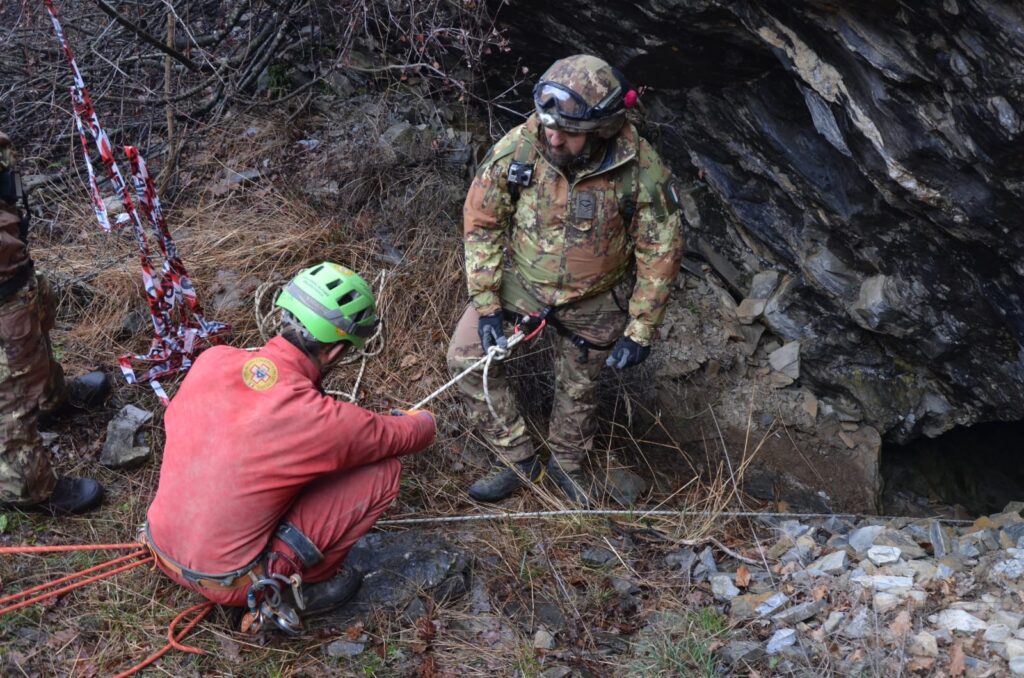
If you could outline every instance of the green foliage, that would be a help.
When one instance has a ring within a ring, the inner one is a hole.
[[[285,95],[288,91],[291,84],[287,75],[286,67],[282,64],[273,64],[267,68],[268,82],[267,88],[271,98],[277,98]]]
[[[714,607],[706,607],[678,615],[667,616],[663,627],[648,633],[636,643],[633,660],[629,665],[631,675],[660,676],[688,676],[711,678],[718,675],[718,663],[713,650],[715,640],[726,633],[729,629],[727,619]]]

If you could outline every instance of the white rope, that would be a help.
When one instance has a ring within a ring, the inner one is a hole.
[[[489,411],[494,418],[500,418],[495,409],[489,391],[489,370],[493,361],[505,359],[513,347],[524,340],[526,336],[521,330],[508,337],[505,346],[491,346],[485,355],[409,409],[420,409],[483,365],[483,373],[482,377],[484,398]],[[279,310],[273,303],[287,281],[278,279],[261,284],[256,288],[254,303],[255,307],[254,312],[261,339],[265,342],[280,333],[282,323]],[[358,399],[358,390],[365,373],[368,358],[377,356],[385,349],[385,343],[382,337],[384,324],[381,320],[375,332],[366,342],[363,349],[345,356],[339,361],[339,365],[351,364],[358,360],[362,361],[352,388],[350,392],[331,390],[323,391],[328,395],[344,398],[354,404]],[[381,271],[378,276],[376,297],[381,300],[388,271]],[[275,287],[278,291],[273,296],[269,310],[263,310],[267,292]],[[253,351],[260,350],[261,347],[253,347],[245,350]],[[372,350],[366,350],[371,344],[377,346]],[[379,307],[378,316],[384,315]]]
[[[447,382],[410,408],[414,410],[420,409],[434,399],[456,384],[482,365],[483,369],[483,388],[485,401],[489,410],[494,418],[500,419],[493,406],[488,386],[488,374],[491,363],[495,360],[503,360],[508,356],[510,349],[525,339],[525,335],[522,331],[518,331],[510,337],[504,347],[492,344],[485,355],[466,368]]]
[[[478,522],[500,520],[521,520],[575,516],[622,516],[640,520],[650,517],[705,517],[706,512],[681,510],[643,510],[568,509],[552,511],[493,513],[453,516],[442,516],[378,520],[376,526],[395,526],[439,523]],[[800,519],[837,517],[842,518],[868,518],[881,521],[911,518],[895,516],[877,516],[869,514],[841,513],[803,513],[781,512],[729,511],[722,511],[714,515],[727,518],[789,518]],[[939,523],[961,525],[972,524],[971,520],[964,520],[934,517]]]

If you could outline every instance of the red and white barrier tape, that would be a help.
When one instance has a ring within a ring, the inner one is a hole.
[[[52,0],[44,0],[57,37],[72,69],[75,84],[70,88],[75,120],[81,141],[90,184],[91,202],[99,224],[104,231],[111,231],[111,226],[90,158],[86,130],[92,139],[117,195],[124,206],[139,248],[142,275],[154,331],[151,347],[146,354],[120,356],[118,363],[128,383],[148,382],[165,405],[169,399],[157,379],[190,369],[199,343],[217,344],[230,329],[227,325],[205,319],[200,303],[163,216],[155,186],[148,173],[145,162],[135,147],[125,145],[124,150],[130,162],[135,198],[130,193],[114,157],[111,144],[101,125],[59,20],[59,14]],[[163,264],[159,275],[155,269],[140,211],[149,224],[163,256]],[[133,363],[146,363],[151,365],[140,379],[135,373]]]

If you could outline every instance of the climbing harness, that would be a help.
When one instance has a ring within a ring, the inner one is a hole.
[[[52,0],[44,0],[58,41],[69,62],[75,82],[70,88],[74,118],[82,146],[84,162],[89,179],[91,202],[100,227],[108,233],[112,228],[90,157],[86,132],[91,137],[118,198],[124,206],[126,220],[131,222],[140,255],[143,282],[147,297],[154,334],[149,351],[145,354],[120,356],[118,363],[127,383],[148,382],[165,406],[169,401],[159,382],[159,378],[188,370],[202,342],[212,345],[220,343],[230,330],[226,324],[206,319],[199,301],[162,213],[155,185],[137,148],[130,146],[123,147],[131,168],[131,179],[135,194],[133,198],[115,159],[110,141],[100,122],[59,20],[59,14]],[[149,223],[163,258],[163,264],[159,274],[154,265],[142,217]],[[133,367],[134,362],[151,365],[140,378]]]

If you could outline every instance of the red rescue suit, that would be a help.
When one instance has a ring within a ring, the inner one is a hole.
[[[313,361],[283,337],[276,337],[256,353],[223,346],[209,348],[196,360],[165,413],[166,442],[156,496],[148,511],[149,536],[156,547],[176,563],[199,573],[226,573],[243,568],[268,550],[280,554],[273,571],[287,575],[299,570],[305,582],[325,581],[336,573],[352,545],[369,529],[397,495],[401,465],[395,457],[423,450],[434,441],[435,425],[430,415],[384,416],[324,395],[318,390],[319,372]],[[273,534],[283,520],[295,526],[314,543],[325,558],[303,572],[296,553]],[[244,605],[246,588],[222,589],[192,584],[160,564],[171,578],[221,604]]]

